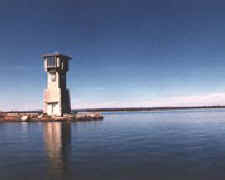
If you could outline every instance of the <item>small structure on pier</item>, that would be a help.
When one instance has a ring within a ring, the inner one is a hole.
[[[55,54],[44,54],[42,57],[44,61],[44,68],[47,73],[47,88],[44,92],[43,112],[50,116],[63,116],[64,113],[71,113],[71,106],[69,90],[67,89],[66,76],[67,71],[68,73],[69,67],[69,60],[72,59],[71,57],[57,53],[53,53]]]

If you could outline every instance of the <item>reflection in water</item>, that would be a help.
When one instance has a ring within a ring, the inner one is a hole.
[[[50,163],[49,172],[52,176],[52,174],[58,178],[65,177],[65,172],[68,176],[69,166],[68,168],[69,163],[69,159],[71,154],[71,124],[67,122],[63,123],[57,122],[52,122],[48,123],[44,123],[44,140],[46,148],[46,149]]]

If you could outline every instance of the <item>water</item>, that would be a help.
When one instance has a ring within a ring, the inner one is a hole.
[[[105,121],[97,122],[69,123],[4,123],[0,124],[0,180],[7,180],[46,179],[49,180],[65,179],[100,180],[128,180],[171,179],[175,180],[188,179],[204,180],[211,179],[225,179],[225,109],[211,109],[209,110],[195,110],[177,111],[126,113],[105,113]]]

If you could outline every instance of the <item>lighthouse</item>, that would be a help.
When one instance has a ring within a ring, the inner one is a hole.
[[[44,92],[43,108],[43,112],[51,116],[63,116],[63,114],[67,113],[71,113],[71,107],[70,94],[68,89],[67,88],[67,80],[66,75],[69,69],[69,60],[73,58],[70,57],[62,54],[56,53],[52,53],[54,54],[46,54],[42,55],[42,57],[44,61],[44,69],[47,73],[47,87]]]

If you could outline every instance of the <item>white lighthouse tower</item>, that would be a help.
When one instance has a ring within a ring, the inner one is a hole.
[[[44,59],[44,68],[47,73],[47,89],[45,89],[44,94],[44,103],[43,112],[51,116],[63,116],[64,113],[71,113],[71,109],[70,96],[69,91],[66,86],[66,73],[68,72],[69,68],[69,61],[71,57],[57,53],[53,53],[55,54],[46,54],[41,57]]]

